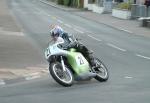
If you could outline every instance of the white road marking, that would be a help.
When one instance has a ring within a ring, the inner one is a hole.
[[[86,32],[88,32],[90,34],[95,34],[93,32],[86,30]]]
[[[45,12],[43,10],[39,11],[41,15],[42,13],[43,15],[48,16],[49,14]]]
[[[99,41],[103,41],[101,40],[96,38],[90,35],[87,35],[90,37],[95,40]]]
[[[123,77],[127,79],[132,79],[134,77],[128,76]]]
[[[132,34],[133,32],[130,31],[125,29],[119,29],[121,30]]]
[[[41,15],[42,13],[38,11],[33,12],[38,15]]]
[[[4,85],[7,84],[3,81],[5,80],[0,79],[0,85]]]
[[[124,52],[128,50],[126,50],[121,48],[109,43],[107,43],[107,45],[114,48]]]
[[[47,16],[51,17],[51,15],[44,11],[38,8],[34,8],[38,11],[35,13],[40,14],[45,14],[43,15]]]
[[[26,77],[29,76],[33,76],[41,74],[38,72],[34,72],[36,73],[27,74],[23,75]]]
[[[42,70],[42,72],[46,73],[50,73],[49,72],[48,70]]]
[[[66,26],[70,28],[72,28],[72,26],[68,24],[63,24]]]
[[[62,21],[58,19],[57,21],[62,24],[63,24],[63,21]]]
[[[49,13],[47,16],[51,17],[51,15]]]
[[[42,10],[38,8],[34,8],[38,11],[40,11]]]
[[[79,26],[75,25],[73,25],[73,27],[81,30],[86,31],[85,29]]]
[[[40,75],[36,75],[34,76],[29,76],[24,79],[27,80],[31,80],[42,77]]]
[[[150,57],[145,56],[138,54],[136,54],[136,56],[146,59],[150,60]]]
[[[19,4],[16,2],[12,2],[13,7],[14,6],[18,6]]]
[[[76,28],[74,28],[74,30],[82,34],[84,33],[84,32]]]
[[[41,77],[39,72],[34,72],[36,73],[32,73],[28,75],[23,75],[25,76],[25,80],[30,80],[34,79],[39,78]]]
[[[38,8],[34,8],[37,10],[38,14],[42,14],[47,15],[49,14],[44,11]]]

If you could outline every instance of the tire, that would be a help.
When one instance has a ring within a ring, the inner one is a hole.
[[[59,62],[54,62],[56,63],[51,63],[49,67],[49,70],[51,75],[56,82],[63,86],[68,87],[72,85],[74,80],[73,74],[72,73],[70,69],[66,66],[65,65],[66,69],[66,71],[64,74],[62,66]],[[68,75],[69,79],[70,80],[65,80]]]
[[[96,64],[97,65],[101,67],[93,69],[95,70],[97,75],[96,75],[95,79],[101,82],[107,81],[109,77],[109,75],[107,67],[105,65],[100,59],[96,58],[94,59],[96,60],[94,60]]]

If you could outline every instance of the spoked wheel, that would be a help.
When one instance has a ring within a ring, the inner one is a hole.
[[[66,71],[63,71],[62,65],[58,62],[50,64],[50,69],[49,67],[50,73],[56,82],[57,82],[62,85],[68,87],[66,86],[71,86],[73,83],[74,78],[70,69],[69,68],[68,69],[66,65],[65,68],[66,66]]]
[[[98,68],[95,68],[96,74],[97,74],[95,78],[97,80],[103,82],[103,81],[107,81],[109,77],[108,69],[107,68],[102,61],[97,58],[95,58],[96,67]]]

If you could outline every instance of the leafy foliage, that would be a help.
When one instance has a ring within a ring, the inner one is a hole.
[[[69,4],[70,0],[64,0],[64,4],[65,6],[69,6]]]
[[[64,0],[57,0],[57,2],[58,4],[63,5],[64,4]]]
[[[121,9],[131,10],[131,3],[129,2],[122,2],[124,3],[120,3],[115,7]]]

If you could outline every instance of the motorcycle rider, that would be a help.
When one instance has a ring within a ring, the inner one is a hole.
[[[64,48],[68,48],[67,49],[71,48],[75,48],[77,51],[82,53],[82,54],[88,61],[91,66],[91,67],[95,67],[94,58],[92,54],[87,48],[87,47],[82,44],[78,42],[74,42],[70,41],[68,34],[69,33],[64,32],[62,28],[59,26],[54,26],[54,27],[50,32],[50,36],[51,34],[52,39],[54,42],[54,43],[58,42],[62,42],[61,46]]]
[[[56,25],[55,25],[50,32],[51,35],[53,32],[56,33],[54,32],[58,33],[59,36],[63,38],[65,42],[72,42],[69,40],[69,36],[68,33],[64,32],[64,31],[60,26]]]

